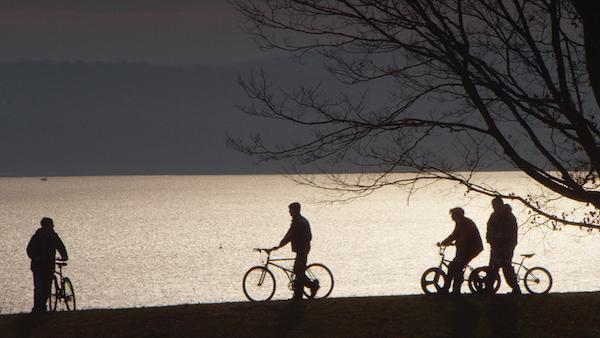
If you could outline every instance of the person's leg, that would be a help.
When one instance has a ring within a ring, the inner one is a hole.
[[[491,249],[489,268],[488,273],[485,278],[484,285],[485,283],[485,291],[488,293],[493,293],[495,279],[499,278],[498,253],[498,251],[493,245]]]
[[[320,285],[318,280],[311,281],[309,277],[306,276],[306,271],[308,251],[306,253],[306,257],[303,262],[304,263],[304,267],[302,269],[302,287],[308,287],[311,291],[309,297],[309,298],[313,298],[317,295],[316,294],[320,288]]]
[[[444,284],[441,290],[440,289],[440,293],[444,294],[448,294],[451,285],[454,278],[455,268],[455,262],[454,260],[449,263],[448,268],[448,273],[445,280],[444,279]]]
[[[32,312],[44,312],[48,310],[46,304],[50,295],[53,272],[51,271],[33,271],[34,287],[34,304]]]
[[[449,277],[452,281],[452,294],[460,294],[460,291],[464,277],[464,269],[469,261],[462,257],[455,257],[449,266]]]
[[[506,280],[508,285],[512,288],[512,293],[520,294],[521,291],[514,268],[512,265],[512,261],[514,250],[514,246],[508,246],[503,248],[503,252],[501,264],[504,276]]]
[[[54,275],[54,271],[47,271],[43,277],[44,277],[43,282],[44,283],[43,288],[43,296],[42,294],[44,307],[45,308],[51,293],[51,287],[53,280]]]
[[[486,277],[485,278],[485,291],[489,293],[493,293],[494,286],[495,282],[499,277],[499,272],[500,266],[495,263],[489,267],[488,273]]]
[[[41,293],[42,295],[41,277],[39,271],[32,271],[33,276],[34,292],[33,299],[34,297],[32,312],[37,312],[41,311],[40,307],[41,299],[42,301]]]
[[[297,252],[295,260],[293,269],[295,277],[294,284],[294,299],[298,299],[298,300],[302,299],[303,290],[304,286],[307,282],[306,283],[305,271],[307,259],[308,252]]]
[[[513,292],[511,293],[521,293],[520,286],[518,285],[518,281],[514,268],[511,264],[503,264],[502,266],[503,274],[508,285],[512,288]]]

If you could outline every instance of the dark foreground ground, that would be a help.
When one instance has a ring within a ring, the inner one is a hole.
[[[419,296],[406,296],[330,299],[305,302],[299,305],[288,302],[203,304],[148,308],[65,312],[35,316],[27,314],[5,315],[0,316],[0,337],[462,337],[600,337],[600,292],[585,293],[553,294],[541,296],[513,296],[501,295],[486,297],[467,295],[459,297]]]

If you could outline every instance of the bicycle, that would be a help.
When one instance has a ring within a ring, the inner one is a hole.
[[[445,251],[448,246],[442,245],[437,245],[439,249],[439,254],[441,257],[440,262],[438,266],[429,268],[422,274],[421,281],[421,287],[425,294],[432,294],[439,293],[443,288],[447,278],[448,278],[448,273],[447,273],[451,260],[445,258]],[[477,280],[472,280],[473,271],[477,270],[468,264],[465,269],[469,271],[469,278],[463,280],[463,281],[468,281],[468,288],[473,293],[479,293],[483,287],[479,285],[479,289],[477,288],[478,284],[476,284]],[[500,285],[499,283],[494,285],[495,290],[499,289]]]
[[[528,254],[520,254],[522,258],[520,262],[512,262],[512,265],[516,268],[515,271],[518,283],[523,282],[526,290],[532,294],[544,294],[549,292],[552,286],[553,282],[552,276],[548,270],[539,266],[528,268],[523,264],[525,259],[533,257],[536,253],[532,253]],[[483,291],[485,287],[485,281],[486,277],[489,273],[489,266],[476,268],[472,273],[474,282],[476,285],[477,292]],[[499,273],[493,283],[500,285],[501,281]],[[494,293],[499,289],[495,287],[494,289]]]
[[[51,292],[48,300],[50,311],[58,311],[59,305],[69,311],[76,310],[76,299],[73,285],[70,279],[63,274],[62,269],[68,264],[64,261],[58,261],[54,263],[58,268],[54,273],[53,280],[51,286]]]
[[[252,251],[263,252],[267,254],[264,265],[255,266],[249,269],[245,274],[243,278],[243,290],[246,297],[251,301],[269,301],[273,296],[276,289],[276,282],[273,272],[268,268],[271,266],[281,270],[287,275],[289,282],[288,287],[292,292],[294,289],[294,274],[292,270],[279,264],[278,262],[293,261],[293,258],[271,258],[271,249],[256,248]],[[313,263],[306,266],[305,275],[311,283],[318,282],[319,287],[314,297],[310,297],[310,289],[305,288],[302,293],[308,298],[312,298],[316,299],[328,297],[331,293],[334,285],[334,280],[331,271],[324,265],[320,263]]]

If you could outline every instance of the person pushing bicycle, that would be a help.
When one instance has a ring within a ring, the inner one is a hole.
[[[301,204],[295,201],[288,206],[290,215],[292,219],[290,227],[278,246],[273,247],[271,250],[276,250],[291,242],[292,251],[296,253],[293,270],[295,276],[294,285],[294,295],[292,300],[302,300],[303,289],[306,285],[311,291],[311,299],[315,295],[319,288],[319,281],[309,282],[305,275],[308,254],[310,250],[310,244],[312,237],[309,221],[301,215]]]
[[[35,233],[30,240],[27,247],[27,253],[31,261],[31,269],[33,273],[34,289],[34,304],[32,312],[47,312],[46,304],[51,292],[51,285],[54,273],[56,250],[61,254],[61,260],[68,261],[68,255],[65,246],[59,236],[54,230],[54,224],[51,218],[43,217],[40,223],[41,227]]]
[[[512,263],[515,248],[517,244],[518,228],[516,218],[512,212],[510,205],[504,203],[500,197],[496,197],[491,200],[493,211],[489,218],[487,225],[486,239],[491,248],[490,261],[490,271],[485,281],[486,286],[486,290],[489,294],[493,292],[493,280],[499,277],[499,269],[502,268],[506,281],[512,289],[512,294],[522,294]]]

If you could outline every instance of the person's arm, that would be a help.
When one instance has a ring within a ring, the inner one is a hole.
[[[30,240],[27,246],[27,248],[26,250],[29,258],[33,260],[37,259],[37,247],[36,238],[34,234]]]
[[[518,224],[516,220],[516,217],[511,213],[510,215],[509,222],[511,229],[512,243],[514,243],[516,245],[518,242]]]
[[[486,233],[486,241],[487,243],[491,243],[491,235],[493,224],[492,226],[493,218],[493,213],[488,220],[487,222]]]
[[[292,237],[293,228],[291,226],[290,228],[287,232],[283,238],[280,242],[278,246],[273,247],[273,250],[276,250],[284,246],[291,241]]]
[[[451,244],[456,240],[456,237],[457,227],[455,227],[454,231],[445,239],[441,242],[441,245],[447,246]]]
[[[61,260],[68,260],[68,254],[64,244],[58,235],[57,233],[56,236],[56,247],[61,256]]]

